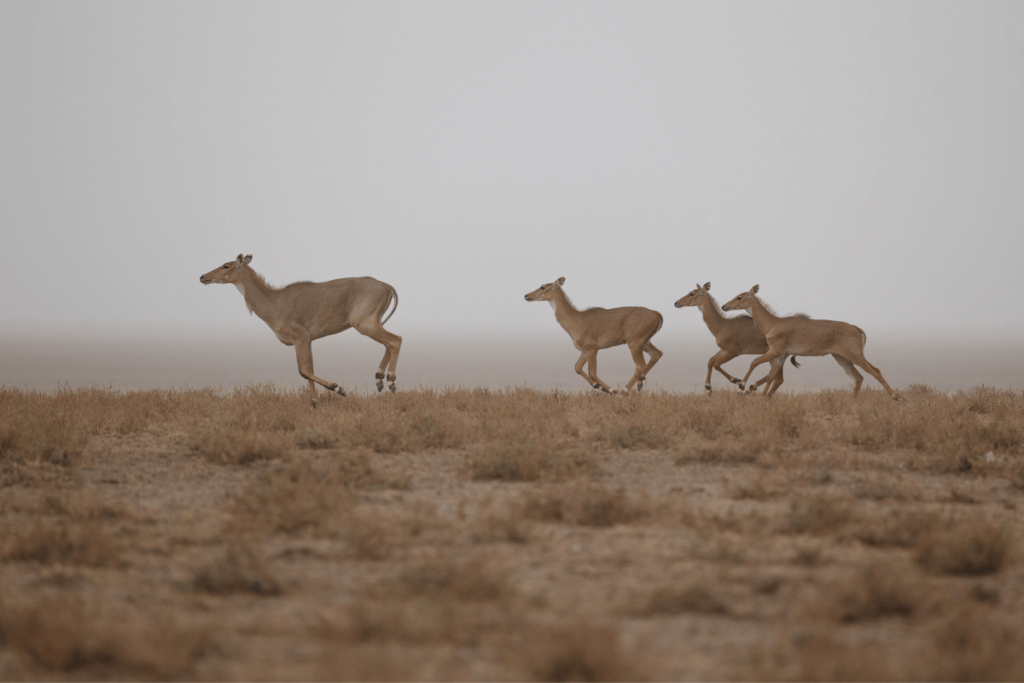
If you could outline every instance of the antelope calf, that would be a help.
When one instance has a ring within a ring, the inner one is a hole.
[[[769,348],[765,335],[758,329],[751,317],[747,315],[727,317],[723,314],[714,298],[710,294],[710,281],[702,287],[698,284],[696,289],[674,303],[676,308],[695,306],[701,312],[704,321],[720,349],[708,362],[708,370],[704,388],[709,396],[712,392],[711,379],[713,370],[717,370],[731,382],[742,386],[741,380],[732,376],[723,369],[722,365],[740,355],[755,354],[764,354]],[[785,361],[784,357],[773,362],[773,369],[778,366],[777,377],[764,389],[766,396],[770,389],[773,394],[784,381],[783,365]],[[794,356],[792,362],[794,366],[800,367]]]
[[[252,257],[239,254],[236,260],[228,262],[200,277],[201,284],[234,284],[243,296],[247,307],[267,324],[282,343],[295,348],[300,375],[309,381],[310,403],[316,408],[316,383],[344,397],[344,392],[338,384],[321,379],[314,374],[311,341],[352,328],[385,346],[384,357],[375,376],[377,391],[383,391],[386,367],[389,372],[388,379],[392,393],[396,391],[396,367],[402,338],[385,330],[383,325],[397,309],[398,295],[394,287],[370,277],[344,278],[322,283],[298,282],[279,288],[270,286],[263,277],[249,267]],[[393,299],[394,305],[387,317],[381,320]]]
[[[561,288],[566,278],[562,277],[552,283],[543,285],[525,296],[526,301],[548,301],[554,310],[556,319],[571,338],[574,345],[581,353],[574,369],[595,388],[612,393],[610,387],[597,377],[597,350],[627,344],[637,369],[624,390],[629,391],[636,382],[638,391],[642,390],[646,375],[663,354],[649,341],[662,327],[663,319],[661,313],[642,307],[623,307],[611,309],[593,308],[581,311],[574,306]],[[644,350],[650,355],[650,362],[645,361]],[[587,373],[583,371],[584,362],[588,367]]]
[[[853,365],[859,366],[877,379],[893,399],[899,399],[898,394],[892,390],[878,369],[867,361],[863,352],[867,337],[860,328],[845,322],[813,319],[803,315],[779,317],[755,295],[759,292],[759,285],[755,285],[749,292],[743,292],[723,306],[723,310],[747,310],[767,339],[769,350],[754,360],[742,382],[741,387],[745,384],[756,366],[790,354],[797,356],[814,356],[831,355],[855,382],[854,395],[858,393],[864,378]],[[767,377],[745,391],[745,393],[756,390],[757,386],[777,372],[779,368],[774,368]]]

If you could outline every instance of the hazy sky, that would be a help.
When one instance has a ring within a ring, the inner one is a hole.
[[[524,302],[523,294],[562,275],[579,306],[646,305],[664,313],[667,329],[697,329],[697,313],[672,309],[674,300],[706,280],[721,300],[759,283],[763,297],[777,309],[854,322],[873,336],[922,332],[1024,339],[1021,305],[1024,235],[1024,3],[765,3],[512,2],[508,3],[4,2],[0,4],[0,327],[50,323],[237,325],[249,315],[234,287],[201,287],[198,276],[244,251],[272,284],[370,274],[397,287],[402,303],[388,327],[405,336],[426,329],[540,331],[556,326],[548,306]]]

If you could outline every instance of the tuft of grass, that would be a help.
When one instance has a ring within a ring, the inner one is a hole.
[[[205,626],[193,624],[185,625],[169,614],[159,610],[148,610],[146,615],[116,609],[106,604],[88,602],[76,593],[63,592],[56,595],[20,601],[0,603],[0,622],[9,645],[24,663],[52,673],[65,674],[94,679],[111,677],[113,671],[117,677],[144,679],[176,679],[190,677],[194,664],[207,650],[208,632]]]
[[[242,431],[218,431],[212,432],[195,433],[188,439],[188,447],[192,452],[210,462],[225,465],[245,465],[257,462],[282,459],[288,452],[286,441],[276,434]]]
[[[194,590],[214,594],[249,593],[260,595],[279,595],[282,591],[281,583],[272,573],[259,553],[249,546],[234,544],[228,546],[223,556],[216,560],[203,565],[194,574],[192,584]]]
[[[817,493],[804,498],[799,498],[791,502],[785,525],[786,533],[819,535],[838,534],[856,516],[852,502],[845,497],[833,496],[822,493]]]
[[[101,522],[94,520],[60,519],[56,520],[43,518],[36,521],[30,527],[11,530],[5,543],[0,544],[0,557],[7,561],[23,561],[44,564],[67,564],[91,567],[112,566],[118,562],[121,548],[115,538]]]
[[[540,681],[600,681],[645,680],[647,677],[637,661],[624,652],[620,644],[618,630],[614,625],[589,620],[581,620],[549,624],[533,624],[523,627],[523,632],[508,643],[506,657],[513,669],[520,672],[524,678]]]
[[[564,522],[575,525],[594,527],[608,527],[628,522],[651,511],[639,503],[629,504],[623,488],[612,490],[599,482],[576,481],[566,485],[525,492],[520,502],[525,514],[529,519],[553,522]]]
[[[911,575],[907,568],[890,563],[883,564],[875,563],[860,568],[852,579],[833,588],[830,593],[835,596],[834,608],[839,620],[843,622],[867,621],[890,616],[909,617],[916,611],[922,600],[919,577]]]
[[[405,565],[398,576],[396,588],[405,594],[415,596],[426,596],[443,600],[451,599],[469,602],[478,602],[499,600],[509,596],[512,592],[506,574],[490,565],[482,556],[471,557],[458,562],[436,555],[419,558]]]
[[[960,575],[983,575],[997,572],[1002,568],[1013,547],[1013,538],[1005,525],[982,518],[962,520],[945,529],[933,531],[922,536],[915,549],[915,559],[920,566],[930,573]]]
[[[656,588],[633,612],[639,616],[645,617],[688,613],[729,615],[730,608],[717,589],[703,580],[682,586],[667,585]]]

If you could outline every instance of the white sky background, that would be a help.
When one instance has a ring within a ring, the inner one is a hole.
[[[388,327],[403,336],[444,331],[562,335],[547,305],[525,303],[523,294],[560,276],[578,306],[646,305],[664,313],[667,331],[703,330],[697,312],[671,308],[677,298],[709,279],[720,301],[759,282],[763,298],[780,310],[857,323],[877,345],[888,335],[1024,339],[1021,307],[1024,198],[1024,3],[303,3],[54,3],[0,2],[0,327],[18,330],[173,324],[185,330],[240,324],[249,317],[234,287],[202,287],[198,276],[245,251],[272,284],[370,274],[397,287],[402,303]]]

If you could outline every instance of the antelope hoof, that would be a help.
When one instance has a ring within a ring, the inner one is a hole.
[[[378,378],[378,381],[375,386],[378,392],[382,391],[384,387],[384,383],[382,378]]]
[[[734,378],[730,380],[731,382],[740,386],[740,389],[743,389],[743,381],[737,378]]]
[[[593,386],[593,388],[600,390],[602,390],[602,388],[599,383],[594,383]]]
[[[334,383],[329,388],[329,390],[343,397],[347,396],[346,395],[342,388],[338,384]]]
[[[603,392],[606,393],[610,393],[608,394],[615,393],[608,390],[608,389],[604,387],[600,387]]]
[[[392,394],[396,394],[397,388],[394,382],[392,382],[389,386],[389,388]]]
[[[315,409],[316,407],[316,399],[314,398],[310,398],[310,405],[311,409]]]
[[[641,381],[637,383],[637,392],[643,391],[644,385],[643,381]]]
[[[712,393],[712,388],[710,384],[706,384],[704,385],[705,387],[706,395],[710,396]]]

